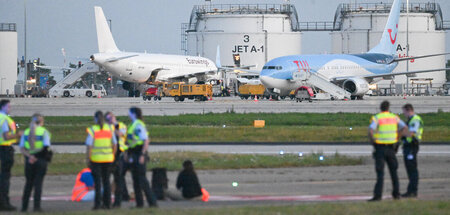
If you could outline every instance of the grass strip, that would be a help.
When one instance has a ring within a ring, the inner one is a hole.
[[[320,154],[305,154],[302,158],[295,155],[285,155],[281,156],[267,155],[233,154],[222,154],[206,152],[159,152],[155,153],[150,153],[150,161],[147,166],[149,170],[156,167],[162,167],[166,168],[170,171],[177,171],[182,169],[182,162],[188,159],[192,160],[197,170],[233,169],[264,168],[302,167],[317,166],[332,166],[355,165],[359,165],[363,164],[363,159],[337,154],[325,157],[323,161],[319,161]],[[82,169],[86,167],[86,155],[80,153],[76,154],[56,153],[48,167],[47,174],[54,175],[76,174]],[[13,175],[18,176],[23,176],[24,172],[24,160],[22,155],[17,154],[15,158],[15,164],[12,170]]]
[[[228,207],[206,208],[193,208],[171,209],[137,209],[131,210],[127,209],[89,212],[85,211],[81,212],[63,213],[66,214],[81,214],[85,215],[94,214],[126,214],[130,215],[139,214],[170,215],[227,215],[231,214],[246,215],[281,215],[292,214],[313,215],[322,214],[345,215],[357,214],[372,215],[383,215],[387,214],[392,215],[445,215],[449,214],[450,208],[450,200],[431,201],[409,200],[400,200],[398,201],[385,201],[373,203],[361,202],[347,203],[316,203],[295,205],[275,206],[266,206]]]

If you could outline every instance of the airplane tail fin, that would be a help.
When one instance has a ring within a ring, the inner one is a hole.
[[[220,53],[220,47],[218,44],[216,52],[216,60],[215,64],[216,62],[216,67],[221,68],[219,67],[223,67],[221,66]]]
[[[99,53],[105,53],[119,52],[119,50],[116,45],[113,38],[112,34],[106,20],[105,16],[101,7],[96,6],[94,7],[95,11],[95,15],[97,34],[98,45],[98,49]]]
[[[398,26],[400,14],[401,0],[394,0],[391,9],[388,19],[387,23],[383,32],[382,37],[379,44],[370,50],[369,53],[378,53],[390,55],[395,55],[397,46],[398,32]]]

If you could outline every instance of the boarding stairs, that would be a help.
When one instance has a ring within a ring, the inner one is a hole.
[[[99,67],[95,63],[89,62],[87,62],[79,68],[76,69],[70,73],[68,75],[58,82],[49,90],[62,89],[68,88],[74,84],[83,76],[88,73],[98,72],[100,71]]]
[[[336,85],[331,82],[325,77],[317,73],[312,72],[309,70],[300,70],[302,71],[297,71],[293,72],[293,80],[296,81],[300,81],[305,83],[305,85],[311,85],[320,89],[330,94],[333,98],[337,99],[342,100],[342,99],[351,98],[351,93],[348,92],[344,89]]]

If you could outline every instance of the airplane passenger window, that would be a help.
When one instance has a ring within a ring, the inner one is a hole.
[[[263,69],[267,69],[267,66],[264,66]]]
[[[282,70],[282,66],[277,66],[276,69],[278,70]]]

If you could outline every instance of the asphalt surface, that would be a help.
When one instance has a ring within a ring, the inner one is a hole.
[[[363,201],[371,197],[375,180],[373,161],[370,157],[366,157],[363,165],[334,167],[310,167],[296,168],[262,169],[220,170],[197,171],[200,182],[211,194],[211,201],[207,203],[201,202],[182,202],[162,201],[158,202],[161,208],[188,208],[223,207],[251,205],[269,205],[302,204],[310,202],[331,201]],[[428,200],[441,200],[450,199],[450,168],[446,168],[450,163],[450,157],[425,156],[421,154],[419,160],[420,183],[419,188],[419,199]],[[86,211],[92,209],[93,203],[74,203],[66,200],[70,195],[76,175],[64,175],[60,176],[46,176],[43,195],[46,199],[43,203],[43,208],[48,212]],[[24,177],[11,177],[11,197],[13,205],[19,205],[24,182]],[[407,178],[403,160],[399,159],[399,172],[401,193],[405,191],[407,184]],[[391,185],[390,178],[386,172],[384,191],[384,196],[388,199],[391,192]],[[174,189],[174,184],[176,180],[177,172],[168,172],[169,182],[169,189]],[[124,203],[123,208],[133,207],[134,202]],[[129,173],[127,177],[128,189],[132,189]],[[237,182],[239,186],[232,186],[232,182]],[[148,178],[152,177],[149,171]]]
[[[364,145],[347,145],[343,144],[341,145],[337,144],[329,145],[244,145],[228,145],[212,144],[210,145],[151,145],[149,149],[150,152],[167,152],[185,151],[208,152],[221,153],[244,154],[280,154],[280,152],[287,154],[296,154],[301,153],[305,154],[313,152],[320,152],[326,155],[336,153],[353,156],[359,156],[370,155],[374,149],[370,144]],[[420,149],[422,155],[435,156],[450,157],[450,144],[444,144],[442,145],[422,145]],[[85,153],[85,146],[79,145],[74,146],[64,145],[51,146],[55,152],[66,153]]]
[[[252,100],[242,100],[237,97],[214,98],[212,101],[200,102],[195,102],[191,100],[183,102],[176,102],[171,98],[165,98],[161,101],[143,101],[142,98],[17,98],[11,99],[13,108],[11,114],[13,116],[30,116],[37,112],[47,116],[91,116],[96,110],[112,111],[118,115],[127,115],[129,106],[136,106],[142,108],[144,115],[175,115],[193,113],[214,113],[235,112],[239,113],[260,112],[268,113],[299,112],[331,113],[348,112],[375,113],[379,111],[379,104],[384,100],[389,100],[391,103],[391,110],[397,113],[401,113],[401,107],[406,103],[412,103],[417,113],[434,112],[441,110],[446,112],[450,112],[450,96],[407,97],[405,100],[403,97],[372,97],[366,96],[365,100],[347,101],[315,101],[311,103],[307,102],[298,103],[290,100],[275,101],[261,100],[256,102]]]

